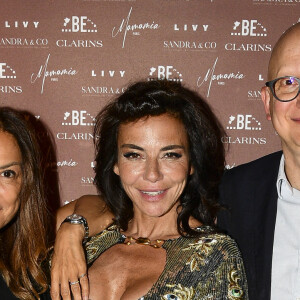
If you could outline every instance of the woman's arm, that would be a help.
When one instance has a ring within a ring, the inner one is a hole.
[[[87,220],[89,228],[89,235],[91,236],[105,229],[113,220],[113,215],[107,208],[104,202],[99,196],[93,195],[86,195],[60,208],[57,213],[56,222],[57,233],[52,260],[51,273],[51,294],[52,300],[60,300],[60,294],[66,300],[71,300],[71,291],[75,300],[88,299],[89,293],[89,288],[88,281],[87,270],[84,252],[82,244],[85,232],[84,226],[67,223],[62,223],[66,217],[74,213],[81,215]],[[76,283],[70,286],[70,282]]]

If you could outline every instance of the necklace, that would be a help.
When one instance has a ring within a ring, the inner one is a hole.
[[[130,236],[126,236],[124,235],[125,238],[124,243],[128,245],[136,244],[145,245],[152,246],[150,247],[157,248],[161,248],[165,240],[161,239],[152,240],[152,242],[150,239],[143,237],[133,238],[135,237]]]

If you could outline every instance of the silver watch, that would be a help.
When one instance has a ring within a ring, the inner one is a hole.
[[[83,225],[84,229],[84,236],[83,243],[84,243],[88,240],[89,234],[89,229],[87,221],[83,216],[77,214],[74,214],[67,216],[65,220],[62,223],[62,224],[66,222],[77,225],[78,224],[79,224]]]

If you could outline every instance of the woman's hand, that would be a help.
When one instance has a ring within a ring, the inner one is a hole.
[[[51,264],[51,296],[52,300],[60,300],[60,294],[64,300],[71,300],[71,292],[74,300],[88,300],[89,292],[89,287],[85,257],[82,242],[84,235],[84,228],[81,224],[76,225],[68,223],[63,223],[58,230],[54,247],[54,251]]]

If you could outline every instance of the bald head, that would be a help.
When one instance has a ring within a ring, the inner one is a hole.
[[[285,76],[292,75],[294,74],[277,74],[283,69],[281,68],[286,68],[287,73],[289,66],[286,66],[286,62],[291,60],[292,56],[300,57],[300,23],[296,23],[296,24],[287,29],[278,40],[273,49],[269,63],[268,72],[268,80],[271,80],[275,78],[281,76]],[[300,65],[299,68],[300,70]]]

